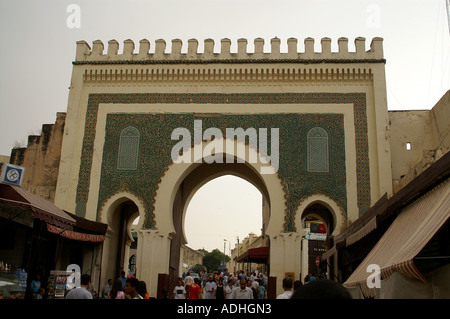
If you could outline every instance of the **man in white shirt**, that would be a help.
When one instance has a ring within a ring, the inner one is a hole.
[[[240,287],[234,288],[232,292],[231,299],[253,299],[253,290],[252,292],[251,288],[247,287],[247,280],[244,278],[243,277],[240,281]]]
[[[214,276],[209,276],[208,281],[205,285],[205,289],[206,293],[205,299],[214,299],[214,292],[217,288],[217,284],[214,282],[213,277]]]
[[[128,278],[125,286],[124,291],[126,295],[126,299],[143,299],[143,298],[138,292],[139,280],[135,278]]]
[[[282,284],[284,291],[285,292],[277,296],[277,299],[290,299],[293,293],[292,290],[292,284],[293,286],[292,280],[290,277],[286,277],[285,279],[284,277]]]
[[[259,289],[259,284],[257,280],[255,278],[252,282],[252,288],[254,288],[257,292]]]
[[[235,290],[234,284],[235,280],[230,278],[228,281],[227,285],[225,289],[225,299],[232,299],[232,293],[234,288]]]
[[[93,299],[93,295],[87,290],[89,288],[91,281],[90,275],[86,274],[83,274],[80,279],[80,287],[77,287],[73,289],[66,295],[65,299]]]

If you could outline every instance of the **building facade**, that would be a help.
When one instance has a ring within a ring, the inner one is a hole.
[[[205,40],[204,52],[198,52],[198,41],[192,38],[183,52],[181,40],[172,40],[171,52],[166,52],[165,40],[155,40],[155,50],[150,51],[150,41],[141,40],[137,51],[131,39],[124,41],[122,53],[116,40],[109,41],[106,50],[102,41],[94,41],[92,47],[83,41],[78,42],[73,68],[55,200],[56,205],[87,219],[107,224],[108,230],[103,249],[101,283],[126,267],[132,238],[130,229],[132,221],[139,216],[136,269],[138,278],[146,281],[152,295],[156,295],[158,274],[178,275],[182,262],[182,248],[186,241],[183,230],[186,208],[195,191],[211,179],[227,174],[242,177],[257,187],[263,195],[263,235],[270,245],[269,261],[270,276],[277,278],[277,290],[281,291],[281,281],[287,273],[293,273],[296,279],[301,276],[301,240],[303,236],[302,219],[311,214],[324,222],[329,236],[337,234],[361,215],[384,194],[392,195],[391,157],[382,38],[374,38],[367,49],[365,38],[355,38],[355,52],[350,51],[347,38],[339,38],[337,52],[331,52],[331,38],[321,38],[321,52],[314,52],[314,39],[308,38],[304,40],[304,51],[299,52],[297,39],[287,39],[288,53],[280,52],[280,38],[270,40],[271,52],[263,52],[264,39],[256,39],[254,52],[247,51],[247,39],[238,39],[236,53],[230,52],[231,40],[223,39],[218,50],[211,39]]]

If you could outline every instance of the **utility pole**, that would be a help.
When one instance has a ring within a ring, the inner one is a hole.
[[[224,253],[223,261],[223,265],[225,265],[225,253],[226,243],[226,239],[224,239],[224,251],[223,255]]]
[[[239,247],[239,236],[237,236],[237,256],[239,257],[240,256]],[[238,268],[239,270],[239,267]]]
[[[449,34],[450,32],[450,0],[445,0],[446,4],[447,14],[448,25],[449,29]]]

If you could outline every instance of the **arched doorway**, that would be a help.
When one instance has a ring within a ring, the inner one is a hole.
[[[141,208],[138,200],[131,195],[117,194],[109,199],[106,204],[100,215],[100,220],[108,225],[108,228],[103,248],[101,275],[101,283],[105,282],[109,279],[115,279],[119,277],[122,271],[129,275],[131,251],[131,246],[134,241],[132,234],[132,228],[140,226],[132,224],[140,215]]]
[[[304,280],[308,276],[313,275],[316,277],[327,277],[327,263],[321,261],[321,256],[326,250],[326,240],[333,231],[334,223],[332,214],[327,207],[320,203],[313,203],[305,209],[302,215],[302,220],[305,233],[305,238],[303,242],[303,259],[302,266],[304,275],[302,279]]]
[[[263,225],[262,212],[263,204],[262,195],[260,191],[250,183],[244,179],[233,175],[226,175],[216,178],[203,185],[194,195],[187,207],[186,215],[184,221],[184,228],[187,244],[190,248],[211,251],[216,248],[222,251],[225,245],[225,254],[229,254],[230,249],[237,243],[237,238],[243,238],[251,232],[257,235],[261,235]]]
[[[169,289],[176,284],[176,280],[182,272],[182,258],[181,251],[182,245],[188,244],[188,239],[186,235],[185,228],[187,214],[187,210],[192,199],[199,189],[203,187],[209,182],[221,177],[230,176],[245,180],[256,188],[261,195],[261,211],[259,212],[260,224],[261,226],[258,235],[260,234],[263,242],[268,242],[268,238],[266,238],[265,230],[270,218],[270,203],[267,189],[258,175],[248,165],[235,163],[231,164],[208,164],[204,163],[195,168],[190,174],[186,176],[180,185],[174,200],[173,209],[173,223],[175,228],[175,232],[172,236],[170,255],[169,278]],[[211,224],[205,221],[201,226],[206,227]],[[201,232],[201,228],[197,231]]]
[[[302,199],[298,205],[296,210],[295,223],[297,230],[303,233],[302,237],[301,268],[301,280],[304,280],[306,275],[310,273],[327,272],[327,277],[331,279],[335,277],[334,270],[334,260],[329,260],[330,265],[325,261],[317,260],[318,255],[322,255],[329,247],[325,247],[323,240],[336,235],[343,231],[347,222],[347,215],[344,209],[338,202],[328,195],[324,193],[314,193]],[[316,233],[312,233],[310,228],[307,222],[319,224],[314,226]],[[311,243],[311,250],[313,253],[310,258],[309,250],[310,246],[309,239],[316,240],[320,242]],[[320,265],[316,266],[316,259]]]
[[[131,201],[127,201],[119,205],[119,206],[114,213],[113,217],[113,221],[112,228],[116,235],[113,239],[112,248],[116,250],[115,271],[116,278],[123,270],[128,276],[129,251],[131,243],[133,239],[131,235],[131,224],[135,218],[131,218],[136,215],[138,211],[137,206]]]
[[[235,155],[237,152],[228,153],[229,148],[223,147],[221,153],[214,153],[214,158],[223,157],[224,161],[220,163],[207,161],[203,162],[179,162],[169,165],[160,180],[153,203],[153,212],[151,217],[155,226],[151,229],[141,229],[138,234],[137,276],[146,281],[151,293],[160,296],[159,291],[169,287],[169,278],[176,278],[179,272],[180,266],[180,247],[187,242],[183,227],[187,207],[192,197],[198,189],[211,180],[224,175],[232,175],[240,177],[251,183],[261,192],[263,200],[263,217],[264,221],[262,233],[270,240],[270,249],[269,256],[270,272],[279,280],[276,289],[281,291],[281,282],[286,271],[291,271],[286,268],[286,263],[279,263],[287,249],[280,249],[286,240],[294,241],[294,235],[292,239],[277,235],[284,232],[286,209],[286,203],[284,186],[276,170],[266,161],[253,162],[248,158],[259,158],[257,150],[245,143],[224,139],[216,139],[215,144],[231,142],[232,146],[231,150],[236,149],[241,143],[245,151],[245,156],[241,158]],[[203,141],[203,149],[210,143]],[[273,259],[271,253],[275,253]],[[276,263],[271,262],[276,259]],[[168,274],[166,279],[164,274]]]

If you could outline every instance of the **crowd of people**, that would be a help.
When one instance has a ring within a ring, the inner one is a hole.
[[[199,278],[193,278],[189,272],[178,279],[177,285],[172,292],[172,298],[177,299],[267,299],[266,289],[267,285],[267,275],[262,273],[250,272],[246,273],[241,271],[235,273],[224,271],[204,273]]]
[[[108,284],[104,287],[103,292],[103,298],[108,299],[150,299],[145,281],[141,281],[134,277],[126,277],[124,272],[122,270],[120,277],[114,281],[111,279],[108,280]]]
[[[163,291],[164,298],[179,299],[267,299],[267,275],[262,273],[250,272],[246,274],[243,270],[235,273],[224,271],[206,273],[197,278],[193,278],[190,273],[184,274],[177,279],[177,283],[169,295],[167,290]],[[114,280],[109,278],[103,290],[102,294],[100,298],[109,299],[148,299],[150,298],[144,281],[140,281],[133,277],[126,277],[123,271],[120,277]],[[66,295],[66,299],[93,299],[90,276],[86,274],[81,276],[81,282],[80,286],[72,290]]]
[[[267,289],[268,279],[266,274],[253,272],[245,273],[243,270],[236,273],[231,273],[226,272],[211,272],[207,274],[203,274],[199,277],[193,278],[189,272],[178,278],[175,286],[169,294],[167,290],[163,292],[164,297],[168,299],[261,299],[267,299]],[[319,298],[340,299],[351,299],[348,291],[339,284],[331,280],[327,280],[321,276],[309,274],[305,279],[304,284],[299,280],[293,281],[291,277],[284,278],[282,282],[283,293],[278,295],[276,299],[315,299]],[[115,280],[109,279],[107,284],[104,289],[102,296],[106,299],[150,299],[145,282],[132,277],[126,277],[123,271],[120,277]],[[91,280],[90,275],[82,275],[80,286],[72,290],[67,294],[66,299],[93,299],[93,294],[89,291]]]
[[[103,290],[102,298],[107,299],[150,299],[145,282],[141,281],[134,277],[126,277],[123,271],[118,279],[115,280],[109,279]],[[68,292],[65,298],[68,299],[94,299],[94,296],[91,290],[91,277],[87,274],[82,274],[80,281],[80,286],[73,289]]]
[[[266,274],[253,272],[245,274],[243,270],[237,273],[219,272],[205,274],[200,278],[192,278],[189,273],[178,278],[177,284],[172,293],[172,298],[177,299],[267,299],[267,289],[268,279]],[[318,299],[322,298],[335,299],[351,299],[351,297],[346,289],[340,284],[334,281],[326,279],[322,274],[308,274],[305,278],[304,283],[300,280],[294,280],[290,277],[286,277],[282,281],[283,292],[276,297],[278,299]]]

